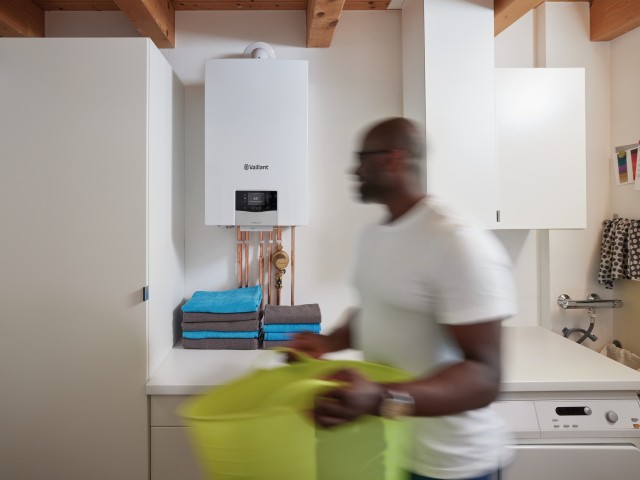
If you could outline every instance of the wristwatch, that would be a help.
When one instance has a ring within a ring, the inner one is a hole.
[[[415,411],[415,399],[408,393],[399,391],[387,390],[385,396],[380,403],[378,412],[380,416],[392,419],[401,416],[412,416]]]

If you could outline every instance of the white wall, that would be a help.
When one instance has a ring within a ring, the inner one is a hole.
[[[162,51],[186,86],[186,219],[186,298],[199,289],[223,289],[236,287],[234,230],[204,225],[204,59],[210,58],[239,57],[249,43],[262,40],[271,44],[280,58],[309,60],[309,180],[310,226],[297,228],[296,243],[295,304],[320,302],[325,329],[334,326],[342,310],[356,301],[349,283],[349,266],[353,242],[362,225],[379,217],[381,210],[375,206],[364,206],[356,202],[348,172],[353,165],[352,152],[357,149],[356,137],[363,126],[377,118],[402,114],[401,22],[398,10],[383,12],[343,12],[330,49],[309,49],[305,48],[306,16],[305,11],[261,12],[178,12],[176,16],[176,48]],[[66,12],[47,16],[48,36],[82,35],[79,24],[89,20],[94,23],[98,14]],[[127,21],[123,16],[111,15],[97,30],[99,34],[122,32]],[[289,275],[284,275],[283,303],[289,303]],[[255,259],[251,265],[251,279],[258,279]],[[283,236],[286,251],[290,246],[288,230]]]
[[[590,42],[589,37],[589,5],[585,2],[572,3],[546,3],[540,8],[542,16],[539,26],[544,28],[544,35],[537,35],[541,42],[538,46],[538,53],[544,51],[545,67],[585,67],[586,84],[587,192],[587,228],[583,230],[549,232],[549,312],[551,329],[558,332],[565,326],[571,327],[578,326],[585,328],[588,324],[588,316],[585,310],[564,311],[554,304],[559,294],[566,293],[575,298],[584,298],[591,292],[599,294],[604,298],[611,298],[611,294],[597,283],[602,221],[609,216],[609,166],[610,110],[609,50],[608,42]],[[611,309],[600,309],[594,333],[600,338],[597,342],[585,342],[586,346],[599,350],[612,339]]]
[[[640,140],[640,69],[638,54],[640,50],[640,29],[636,29],[610,42],[611,62],[611,109],[612,117],[610,149],[608,153],[610,163],[614,146],[631,144]],[[614,322],[613,327],[614,337],[620,340],[624,347],[640,355],[640,282],[628,281],[615,282],[612,294],[624,301],[624,308],[614,311]],[[610,178],[611,194],[611,213],[617,213],[621,217],[640,219],[640,192],[631,185],[615,186],[615,180],[612,174]]]
[[[377,118],[401,114],[400,13],[392,12],[344,12],[330,49],[305,49],[306,12],[182,12],[177,15],[176,49],[163,51],[187,86],[187,186],[186,239],[187,261],[186,296],[199,289],[219,289],[235,287],[235,231],[204,225],[203,146],[204,142],[203,107],[203,59],[240,55],[253,40],[271,43],[279,58],[304,59],[309,60],[309,186],[310,226],[296,228],[295,304],[321,303],[324,327],[330,329],[336,322],[342,310],[356,301],[349,285],[348,270],[353,242],[360,227],[378,216],[380,209],[355,203],[347,172],[353,165],[352,152],[357,149],[355,136],[362,126]],[[285,275],[284,304],[289,302],[289,276]],[[285,250],[290,249],[289,232],[283,234]],[[252,263],[252,278],[257,278],[257,264]]]
[[[609,95],[609,42],[590,42],[589,37],[589,7],[587,2],[548,2],[525,16],[496,38],[496,67],[584,67],[586,76],[587,152],[587,228],[583,230],[564,230],[540,231],[530,241],[537,257],[539,290],[540,324],[560,333],[563,327],[588,327],[588,318],[585,310],[564,311],[556,305],[558,295],[565,293],[576,299],[585,297],[590,293],[598,293],[604,298],[611,298],[611,292],[607,292],[597,284],[601,222],[609,216]],[[599,310],[595,333],[600,338],[597,343],[586,342],[585,345],[598,350],[612,338],[611,310]]]

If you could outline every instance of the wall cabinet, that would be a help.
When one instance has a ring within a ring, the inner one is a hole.
[[[0,215],[3,233],[0,254],[0,383],[2,387],[0,425],[0,477],[27,480],[51,479],[138,480],[149,478],[148,401],[144,387],[149,375],[173,345],[173,312],[183,300],[183,87],[160,52],[146,39],[4,39],[0,39],[0,147]],[[144,286],[150,286],[149,301],[143,301]]]
[[[497,228],[510,229],[555,229],[586,228],[586,146],[585,85],[584,68],[506,68],[496,70],[496,153],[498,168],[498,200],[499,220]]]
[[[405,0],[403,7],[403,60],[404,114],[424,125],[427,143],[426,192],[442,197],[454,207],[469,214],[490,229],[553,229],[586,227],[586,163],[584,73],[581,69],[494,69],[494,20],[491,0],[472,2],[461,0]],[[524,110],[526,102],[534,109]]]

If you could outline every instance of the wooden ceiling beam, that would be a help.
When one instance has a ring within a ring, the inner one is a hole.
[[[607,41],[618,37],[640,26],[640,1],[636,0],[592,0],[590,7],[590,37],[591,41]]]
[[[173,48],[175,45],[175,11],[171,0],[114,0],[115,3],[134,25],[142,36],[150,37],[158,48]]]
[[[520,18],[531,10],[537,8],[545,0],[494,0],[494,36],[496,36],[507,28]]]
[[[307,37],[306,46],[309,48],[326,48],[330,46],[334,32],[345,4],[345,0],[309,0],[307,8]]]
[[[45,22],[44,11],[30,0],[2,0],[0,3],[0,37],[44,37],[45,33]]]

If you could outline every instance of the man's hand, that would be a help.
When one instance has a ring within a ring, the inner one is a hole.
[[[307,332],[302,332],[294,335],[292,340],[288,346],[293,349],[300,351],[314,358],[318,358],[331,351],[331,347],[329,339],[327,336],[319,334]],[[289,355],[289,361],[296,361],[295,355]]]
[[[317,397],[314,413],[314,418],[317,424],[324,427],[334,427],[354,420],[363,415],[369,414],[373,415],[377,414],[379,406],[385,394],[385,390],[383,386],[368,380],[352,369],[346,369],[337,372],[327,379],[336,380],[348,383],[343,387],[337,388]]]

